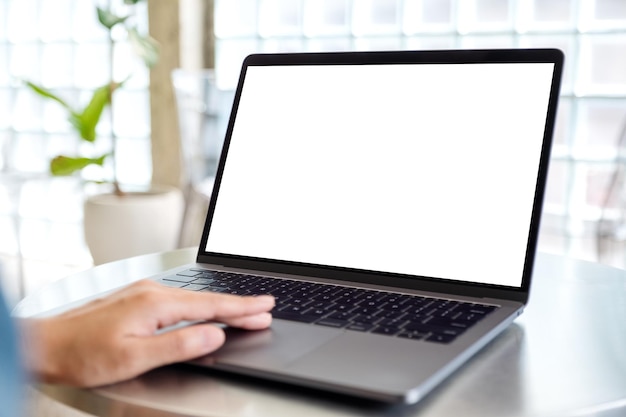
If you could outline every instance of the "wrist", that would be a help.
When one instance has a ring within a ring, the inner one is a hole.
[[[60,372],[63,367],[60,360],[62,357],[63,349],[58,344],[58,334],[51,319],[26,319],[20,322],[20,345],[22,353],[22,358],[25,368],[36,381],[47,383],[53,383],[62,382],[61,377],[62,373]]]

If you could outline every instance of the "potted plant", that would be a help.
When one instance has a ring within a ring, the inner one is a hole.
[[[91,166],[101,166],[102,178],[90,181],[110,185],[110,192],[96,194],[87,197],[84,207],[84,221],[85,239],[96,264],[145,253],[174,249],[177,245],[184,202],[182,192],[177,188],[152,184],[149,190],[140,192],[124,190],[118,178],[116,165],[117,139],[111,128],[111,146],[107,152],[84,155],[58,155],[50,160],[50,173],[55,176],[74,175]],[[79,140],[93,144],[99,139],[97,128],[107,107],[112,106],[115,92],[131,77],[121,80],[113,80],[113,59],[112,53],[108,63],[111,76],[103,85],[95,90],[86,104],[81,107],[74,106],[48,89],[30,82],[25,83],[33,91],[46,99],[55,101],[67,111],[69,121]],[[111,51],[114,45],[113,30],[124,30],[134,51],[149,69],[158,61],[158,46],[155,40],[139,31],[133,22],[137,4],[142,0],[124,0],[126,13],[121,15],[110,10],[97,7],[98,21],[107,32]],[[113,166],[112,175],[106,175],[105,162]]]

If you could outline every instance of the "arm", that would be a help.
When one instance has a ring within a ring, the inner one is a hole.
[[[182,320],[220,322],[229,325],[253,330],[267,328],[271,322],[270,311],[275,304],[272,296],[243,297],[205,292],[195,292],[166,287],[150,281],[140,281],[106,297],[54,317],[22,320],[23,340],[26,366],[36,378],[49,383],[62,383],[79,386],[98,386],[131,378],[159,366],[187,360],[213,352],[223,344],[225,337],[222,329],[209,323],[184,327],[159,334],[154,334],[160,329],[177,323]]]

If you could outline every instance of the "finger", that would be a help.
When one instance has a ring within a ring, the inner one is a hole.
[[[255,315],[240,317],[224,319],[223,323],[231,326],[249,330],[258,330],[267,328],[271,325],[272,319],[272,315],[266,312]]]
[[[132,366],[136,375],[159,366],[185,361],[205,355],[214,351],[224,344],[225,338],[223,330],[215,326],[207,324],[190,326],[164,333],[148,337],[139,337],[134,340],[131,348],[136,352],[142,352],[132,358]]]
[[[240,296],[225,294],[214,294],[214,298],[212,298],[210,307],[213,320],[227,320],[231,318],[250,316],[271,311],[275,305],[275,301],[274,297],[269,295],[249,296]]]
[[[245,297],[223,294],[204,292],[195,292],[178,289],[168,289],[164,294],[167,301],[158,303],[159,322],[163,325],[170,325],[182,320],[208,320],[223,321],[230,318],[249,316],[270,311],[274,306],[275,302],[273,297],[269,296]],[[154,300],[150,300],[151,304],[154,304]]]

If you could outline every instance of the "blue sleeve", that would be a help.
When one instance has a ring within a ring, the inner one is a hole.
[[[0,291],[0,417],[12,417],[20,415],[19,409],[21,405],[22,395],[22,390],[24,381],[22,377],[21,363],[18,356],[17,339],[16,330],[9,314],[8,310]]]

